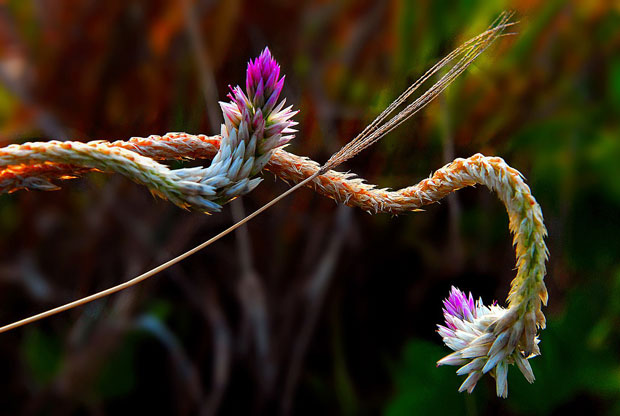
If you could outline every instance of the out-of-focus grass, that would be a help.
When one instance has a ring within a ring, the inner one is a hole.
[[[284,94],[299,109],[299,133],[288,150],[322,160],[357,133],[404,88],[458,43],[486,28],[502,9],[516,9],[517,35],[503,38],[424,112],[344,167],[389,188],[410,185],[454,158],[480,153],[500,156],[524,174],[545,215],[550,249],[548,327],[541,335],[542,356],[531,360],[538,381],[529,386],[514,368],[510,371],[508,400],[496,400],[490,376],[470,396],[456,391],[462,380],[449,368],[435,368],[435,361],[447,353],[433,327],[441,320],[441,300],[452,283],[487,300],[504,300],[514,267],[506,216],[500,203],[484,190],[463,190],[452,200],[409,215],[372,217],[358,212],[330,283],[322,312],[303,358],[301,375],[288,390],[286,375],[307,308],[305,287],[331,231],[333,204],[305,190],[249,225],[256,286],[243,286],[234,239],[225,240],[153,282],[96,308],[77,310],[2,337],[0,358],[7,387],[0,401],[5,412],[99,413],[149,409],[191,414],[208,405],[227,413],[278,413],[285,391],[293,391],[293,414],[554,414],[586,408],[591,415],[620,413],[620,218],[620,10],[611,1],[556,1],[307,1],[195,1],[202,34],[212,56],[219,97],[224,100],[228,84],[242,83],[246,60],[268,44],[288,76]],[[12,0],[0,6],[0,62],[12,77],[0,84],[0,139],[3,143],[56,138],[58,131],[73,139],[121,139],[178,130],[215,134],[218,126],[210,126],[178,1],[40,2]],[[152,199],[145,190],[117,177],[94,174],[83,180],[65,182],[62,192],[22,192],[0,196],[0,313],[4,323],[116,283],[214,234],[231,220],[227,213],[206,217],[186,213]],[[244,201],[250,210],[282,191],[283,186],[268,179]],[[265,301],[267,321],[259,327],[256,313]]]

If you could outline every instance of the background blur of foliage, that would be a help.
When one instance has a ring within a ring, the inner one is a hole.
[[[344,167],[381,186],[396,188],[412,184],[454,158],[480,153],[500,156],[525,175],[545,214],[550,249],[548,327],[541,335],[542,356],[531,361],[538,381],[529,386],[517,371],[511,370],[508,400],[496,400],[492,378],[480,383],[472,396],[456,393],[461,381],[451,368],[435,368],[436,360],[447,353],[434,329],[441,320],[441,301],[453,284],[487,300],[504,300],[514,273],[514,257],[503,205],[485,189],[467,189],[423,212],[391,217],[341,207],[305,189],[249,224],[248,230],[227,238],[140,287],[0,336],[0,364],[3,380],[0,407],[5,414],[216,414],[431,414],[561,414],[568,410],[586,410],[591,414],[620,414],[620,6],[614,1],[518,0],[337,1],[233,0],[1,0],[0,5],[0,145],[38,139],[120,139],[168,132],[217,133],[220,117],[215,100],[225,99],[228,84],[242,84],[246,62],[268,44],[287,76],[284,94],[300,111],[298,136],[288,150],[323,161],[356,133],[429,66],[461,42],[485,29],[502,9],[515,9],[518,35],[501,39],[440,98],[419,115]],[[253,210],[287,188],[269,174],[258,189],[222,214],[210,216],[184,212],[118,175],[94,174],[67,182],[56,192],[21,192],[0,196],[0,322],[4,324],[123,281],[215,234],[246,210]]]

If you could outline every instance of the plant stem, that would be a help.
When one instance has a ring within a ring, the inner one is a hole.
[[[318,172],[292,187],[254,212],[208,240],[178,256],[128,281],[96,293],[29,317],[4,326],[0,328],[0,333],[6,332],[13,329],[35,322],[42,319],[91,302],[126,289],[139,283],[151,277],[185,259],[194,254],[235,230],[275,204],[285,197],[292,193],[320,175],[321,171]]]

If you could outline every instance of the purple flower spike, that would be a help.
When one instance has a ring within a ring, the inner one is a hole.
[[[472,294],[470,292],[468,297],[462,292],[459,289],[452,286],[450,294],[448,298],[444,300],[444,316],[449,315],[465,320],[472,321],[476,316],[476,310]]]
[[[293,138],[294,128],[297,123],[290,119],[297,113],[289,107],[284,108],[284,100],[278,102],[284,83],[284,76],[280,77],[280,67],[266,47],[259,56],[248,63],[246,75],[246,91],[244,92],[239,86],[231,87],[228,96],[231,103],[220,103],[224,116],[225,123],[222,130],[222,138],[234,137],[246,143],[246,149],[252,149],[257,152],[252,155],[248,151],[248,157],[255,157],[251,169],[251,175],[258,173],[268,162],[274,149],[284,145]]]
[[[279,95],[283,78],[279,79],[280,73],[280,67],[276,61],[272,56],[267,46],[258,58],[249,61],[246,76],[246,88],[248,97],[255,106],[262,106],[267,100],[271,98],[272,92],[278,91],[274,100],[274,105]]]
[[[512,319],[513,313],[495,304],[486,307],[480,299],[475,302],[470,292],[469,296],[453,286],[448,298],[443,301],[445,325],[438,325],[438,333],[442,337],[444,344],[455,351],[438,361],[438,365],[452,365],[461,367],[457,370],[457,375],[468,375],[458,390],[471,393],[483,374],[490,373],[496,380],[496,388],[498,396],[507,397],[507,371],[509,365],[515,364],[530,383],[534,381],[534,376],[528,359],[535,355],[540,354],[537,337],[532,355],[526,354],[518,344],[521,330],[518,323],[514,323],[507,330],[496,332],[498,326],[507,319]]]

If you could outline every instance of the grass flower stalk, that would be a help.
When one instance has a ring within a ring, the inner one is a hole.
[[[154,160],[152,156],[171,151],[173,146],[179,142],[154,140],[154,138],[138,139],[122,145],[101,141],[94,141],[90,143],[49,141],[11,145],[0,149],[0,167],[5,167],[0,175],[0,189],[10,191],[21,188],[52,190],[57,188],[49,180],[54,173],[66,178],[74,175],[62,172],[67,164],[79,170],[90,169],[119,173],[138,183],[146,185],[153,194],[169,200],[180,207],[206,212],[218,212],[223,204],[254,189],[263,179],[254,177],[262,170],[276,148],[285,144],[293,138],[295,122],[290,119],[296,114],[290,107],[284,108],[285,100],[278,102],[285,78],[280,76],[280,67],[266,47],[258,58],[248,64],[246,79],[247,95],[239,86],[231,88],[230,103],[220,103],[224,117],[218,146],[209,167],[199,167],[173,170]],[[191,140],[187,140],[174,150],[186,152],[182,158],[196,157],[196,152],[191,150]],[[149,157],[134,151],[142,147],[148,148]],[[42,175],[27,175],[38,169]]]
[[[402,94],[363,131],[322,165],[307,158],[292,154],[280,148],[292,138],[293,111],[278,100],[284,81],[279,67],[267,49],[247,65],[245,93],[240,87],[231,88],[230,103],[220,103],[225,118],[220,137],[177,133],[118,141],[28,143],[0,148],[0,192],[10,192],[21,188],[49,190],[57,188],[51,180],[70,178],[92,170],[119,172],[148,187],[153,193],[167,198],[179,206],[209,212],[218,211],[223,203],[254,188],[261,178],[252,178],[264,168],[283,180],[297,184],[274,200],[211,239],[150,271],[112,288],[12,324],[0,328],[3,332],[125,289],[162,271],[212,243],[256,216],[301,186],[308,186],[340,203],[361,208],[370,213],[399,213],[416,210],[440,200],[450,193],[467,186],[484,185],[497,194],[507,210],[517,256],[517,274],[512,282],[506,309],[496,305],[487,306],[454,288],[444,304],[445,325],[440,325],[438,330],[445,344],[455,352],[439,361],[437,365],[458,365],[457,374],[468,376],[459,390],[471,392],[484,373],[495,376],[498,396],[507,397],[507,368],[515,363],[529,382],[535,380],[527,359],[539,354],[537,332],[546,326],[541,307],[547,302],[547,292],[543,281],[548,253],[544,240],[546,234],[541,210],[521,174],[497,157],[488,157],[478,154],[466,159],[456,159],[416,185],[394,191],[379,188],[350,173],[337,172],[333,169],[380,139],[422,108],[442,91],[509,27],[510,14],[502,14],[490,29],[462,45],[437,64]],[[209,167],[172,170],[155,161],[188,158],[213,159]],[[392,116],[426,80],[447,65],[451,65],[447,73],[416,99]]]

